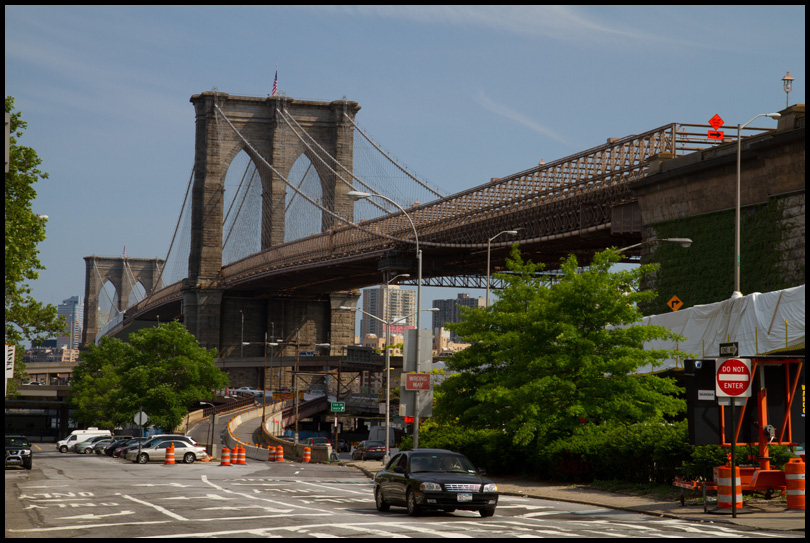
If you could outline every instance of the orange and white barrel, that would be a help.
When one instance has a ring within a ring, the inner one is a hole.
[[[268,449],[268,461],[271,462],[275,462],[276,460],[276,448],[273,446],[269,446]]]
[[[311,451],[310,447],[306,447],[304,448],[303,457],[303,462],[308,464],[311,460]]]
[[[230,466],[230,449],[226,447],[224,447],[221,452],[221,461],[220,466]]]
[[[805,464],[801,458],[791,458],[785,465],[786,493],[788,510],[805,510]]]
[[[731,468],[726,466],[722,466],[718,468],[718,492],[717,497],[718,507],[722,509],[732,509],[732,489]],[[743,505],[742,486],[739,467],[735,467],[734,470],[736,480],[734,483],[736,487],[735,492],[736,496],[735,505],[737,509],[742,509]]]

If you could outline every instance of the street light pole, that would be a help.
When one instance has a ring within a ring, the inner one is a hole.
[[[508,230],[500,232],[494,236],[488,239],[487,248],[487,262],[486,275],[487,279],[486,292],[486,307],[489,307],[490,278],[490,262],[491,242],[498,237],[503,234],[517,235],[518,234],[517,230]]]
[[[385,446],[385,455],[382,463],[387,464],[390,457],[390,368],[390,325],[399,322],[406,320],[414,314],[412,314],[393,320],[389,323],[372,314],[361,309],[344,306],[340,306],[340,310],[349,310],[362,313],[367,316],[379,321],[386,327],[385,352],[385,375],[386,391]],[[430,308],[422,311],[439,312],[440,308]]]
[[[692,240],[688,238],[655,238],[638,243],[630,246],[624,247],[618,250],[620,253],[649,243],[658,242],[670,242],[679,243],[682,247],[687,248],[692,244]]]
[[[782,116],[778,113],[769,113],[767,114],[760,114],[756,116],[743,125],[738,124],[737,137],[737,150],[736,195],[735,218],[735,248],[734,279],[734,290],[732,297],[742,296],[740,285],[741,265],[740,253],[741,251],[740,245],[741,227],[740,221],[741,193],[741,130],[746,127],[757,118],[764,116],[777,119]]]
[[[210,419],[209,423],[211,427],[211,434],[210,449],[209,454],[212,458],[214,454],[214,441],[215,409],[216,411],[214,404],[208,402],[200,401],[201,404],[210,405],[212,409],[211,419]]]
[[[420,315],[421,301],[422,273],[422,252],[419,247],[418,234],[417,229],[412,219],[405,209],[393,200],[381,194],[373,194],[365,192],[355,191],[350,191],[345,194],[353,200],[367,199],[372,196],[381,198],[391,203],[400,210],[410,223],[413,229],[417,256],[417,292],[416,347],[416,366],[417,372],[421,361],[421,319]],[[419,417],[419,391],[416,391],[415,396],[414,425],[413,448],[418,449]]]

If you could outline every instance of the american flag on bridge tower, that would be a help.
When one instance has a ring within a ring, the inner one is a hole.
[[[273,86],[272,89],[272,96],[276,96],[278,94],[277,77],[277,69],[276,69]]]

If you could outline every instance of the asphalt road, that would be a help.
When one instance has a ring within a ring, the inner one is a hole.
[[[764,537],[801,537],[801,534],[751,532],[728,526],[700,524],[584,505],[502,495],[495,516],[483,520],[477,513],[460,511],[408,517],[404,509],[395,507],[385,514],[375,510],[370,480],[355,468],[332,465],[251,462],[246,465],[225,467],[212,463],[167,466],[160,464],[139,465],[103,456],[58,453],[48,444],[42,444],[43,451],[35,451],[34,470],[5,469],[5,537],[14,537],[272,537],[595,537]]]

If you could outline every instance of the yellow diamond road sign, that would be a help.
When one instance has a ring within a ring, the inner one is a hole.
[[[676,311],[680,309],[682,307],[683,303],[677,296],[673,296],[667,303],[667,305],[671,310]]]

